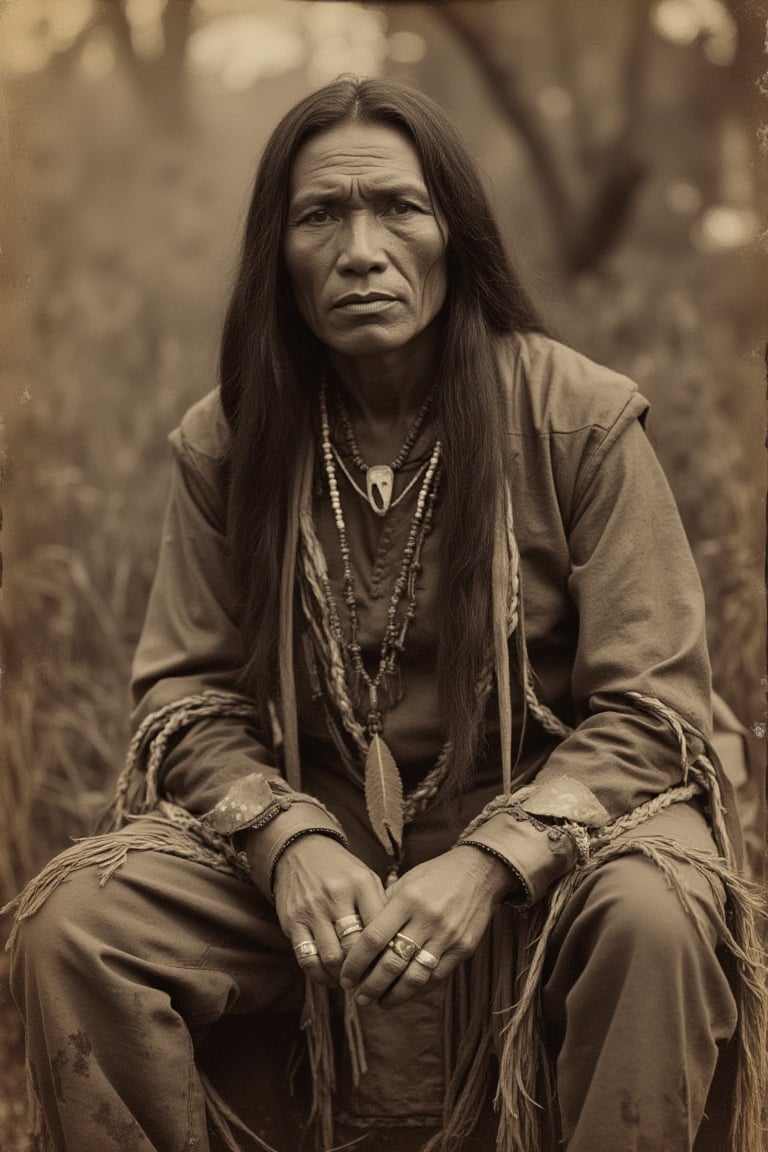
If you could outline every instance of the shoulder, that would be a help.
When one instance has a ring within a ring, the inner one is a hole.
[[[169,435],[170,442],[177,456],[187,455],[222,464],[227,458],[230,442],[230,431],[221,404],[219,388],[215,388],[194,404],[184,413],[179,424]]]
[[[534,475],[538,489],[547,489],[546,476],[550,476],[550,490],[559,507],[563,522],[568,524],[583,495],[608,458],[616,459],[618,445],[629,446],[644,421],[649,405],[632,380],[537,332],[511,335],[500,344],[498,362],[507,398],[507,427],[513,459],[523,482],[529,486]]]
[[[215,388],[188,409],[168,438],[176,459],[178,477],[180,484],[179,493],[183,492],[205,516],[209,523],[221,530],[225,517],[227,469],[230,443],[229,428],[221,406],[219,390]]]
[[[629,378],[593,361],[575,350],[543,334],[528,332],[515,334],[504,339],[499,346],[498,360],[508,399],[510,432],[525,435],[565,435],[590,429],[608,434],[619,426],[645,417],[649,404]]]

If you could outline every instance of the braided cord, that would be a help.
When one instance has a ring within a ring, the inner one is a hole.
[[[333,599],[326,595],[325,586],[328,582],[327,564],[311,515],[303,515],[301,520],[300,579],[301,601],[318,662],[324,673],[324,682],[333,703],[337,708],[344,728],[352,738],[360,755],[364,758],[367,751],[367,743],[362,725],[357,720],[347,688],[345,663],[337,629],[331,619],[330,614]]]
[[[698,784],[692,783],[672,787],[644,802],[623,816],[617,818],[601,829],[599,833],[592,841],[593,847],[609,842],[625,832],[631,831],[673,804],[688,801],[701,793],[702,789]]]
[[[545,731],[561,739],[565,738],[571,734],[573,729],[560,720],[551,709],[540,700],[536,693],[533,677],[530,667],[526,661],[524,676],[524,689],[525,699],[528,709]]]
[[[698,729],[673,709],[658,698],[631,690],[627,695],[642,710],[665,722],[676,736],[680,750],[684,782],[691,776],[710,797],[710,817],[718,848],[731,865],[735,865],[735,856],[724,818],[725,808],[720,783],[713,761],[708,753],[712,745]],[[690,762],[688,752],[688,740],[697,740],[707,749]]]
[[[140,755],[145,742],[149,742],[145,765],[145,780],[143,797],[137,806],[132,806],[131,814],[145,813],[153,809],[158,802],[159,774],[172,735],[202,719],[225,716],[259,721],[259,714],[253,702],[241,694],[210,690],[174,701],[150,713],[137,729],[130,743],[123,768],[118,778],[114,799],[111,806],[111,817],[116,827],[122,826],[127,816],[127,797],[139,766]]]

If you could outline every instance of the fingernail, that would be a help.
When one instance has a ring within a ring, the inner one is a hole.
[[[343,977],[340,982],[341,986],[344,990],[349,990],[353,988],[354,984],[352,980],[348,977]]]
[[[370,1004],[372,1000],[368,997],[363,995],[359,995],[355,998],[357,1004],[364,1007]]]

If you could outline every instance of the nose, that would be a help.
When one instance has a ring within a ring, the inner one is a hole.
[[[337,270],[343,274],[361,276],[373,271],[382,271],[388,262],[380,243],[380,226],[375,216],[367,212],[355,212],[350,214],[340,234],[340,245],[337,261]]]

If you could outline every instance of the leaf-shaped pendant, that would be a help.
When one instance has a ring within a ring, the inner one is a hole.
[[[365,765],[365,792],[367,809],[372,828],[389,855],[393,856],[398,852],[402,842],[403,824],[403,794],[402,783],[396,763],[388,747],[378,733],[374,733],[369,745]]]

